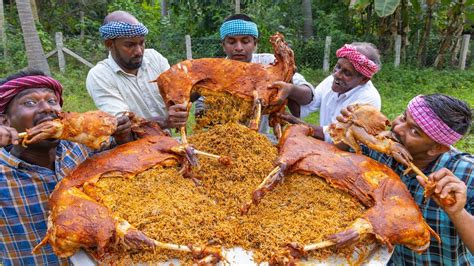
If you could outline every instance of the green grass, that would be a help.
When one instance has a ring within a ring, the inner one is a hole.
[[[474,68],[465,71],[449,70],[443,70],[404,68],[396,69],[390,66],[384,66],[382,70],[374,77],[373,82],[379,91],[382,97],[382,112],[391,120],[405,110],[407,103],[415,96],[419,94],[442,93],[456,97],[465,101],[472,107],[474,107]],[[65,89],[64,94],[64,109],[68,111],[83,112],[96,109],[94,104],[85,87],[85,81],[87,74],[87,69],[81,68],[69,71],[65,75],[54,71],[54,77],[61,81]],[[325,78],[328,74],[321,70],[303,69],[300,72],[304,75],[307,80],[313,84],[317,84]],[[472,130],[469,134],[455,146],[460,149],[467,152],[474,153],[474,131]],[[319,113],[313,113],[304,120],[317,125],[319,121]],[[194,119],[191,115],[190,124],[194,124]]]

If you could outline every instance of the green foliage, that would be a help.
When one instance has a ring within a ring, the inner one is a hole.
[[[375,10],[377,14],[381,17],[384,17],[393,14],[393,13],[396,9],[400,3],[400,0],[374,0],[375,5]]]

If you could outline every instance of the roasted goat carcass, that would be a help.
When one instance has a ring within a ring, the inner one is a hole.
[[[93,149],[98,149],[110,142],[110,136],[115,133],[117,126],[117,118],[114,116],[98,110],[83,113],[65,112],[58,113],[58,118],[53,120],[47,121],[37,125],[34,127],[26,130],[26,135],[22,133],[20,137],[23,137],[22,144],[26,145],[47,139],[61,139],[81,143]]]
[[[359,143],[366,144],[369,148],[391,156],[397,161],[407,167],[405,172],[407,173],[413,170],[416,174],[424,178],[427,183],[425,190],[425,197],[433,196],[437,198],[443,205],[450,206],[455,203],[455,199],[454,195],[450,194],[445,198],[441,198],[434,192],[436,185],[435,181],[430,181],[426,175],[417,167],[412,163],[412,157],[406,148],[402,145],[391,131],[386,131],[386,127],[390,125],[390,121],[379,111],[373,105],[365,105],[357,104],[352,106],[352,112],[348,121],[344,123],[339,121],[330,125],[329,130],[331,137],[336,144],[342,142],[350,146],[357,153],[362,152]]]
[[[372,234],[390,249],[396,244],[402,244],[418,252],[422,252],[428,248],[431,234],[439,240],[438,236],[425,222],[415,202],[407,189],[398,176],[388,167],[365,156],[342,151],[330,144],[311,137],[313,133],[311,128],[303,125],[292,125],[286,129],[279,143],[279,156],[277,160],[277,168],[252,195],[254,204],[258,204],[264,195],[275,187],[278,183],[283,181],[284,175],[293,172],[315,175],[324,179],[333,186],[347,192],[356,198],[367,207],[367,212],[344,231],[327,237],[326,242],[304,246],[297,244],[288,245],[291,249],[290,255],[294,257],[303,256],[307,251],[332,245],[344,246],[353,243],[359,239],[365,234]],[[245,205],[243,211],[248,211],[249,205]]]
[[[173,66],[168,70],[160,75],[156,81],[162,96],[167,107],[177,104],[189,103],[192,92],[197,92],[201,95],[228,95],[239,98],[243,101],[253,102],[254,106],[254,115],[250,123],[251,128],[257,130],[259,125],[260,116],[263,114],[270,114],[284,110],[285,103],[280,103],[273,105],[279,92],[276,88],[270,88],[273,82],[278,81],[290,82],[295,72],[295,65],[293,52],[286,43],[282,34],[278,33],[270,37],[270,41],[273,47],[276,59],[273,65],[266,66],[261,64],[249,63],[226,59],[218,58],[207,58],[183,61]],[[277,117],[271,117],[270,121],[272,125],[278,124]]]
[[[118,250],[134,250],[159,248],[170,249],[192,253],[194,257],[202,262],[214,262],[221,259],[220,249],[209,247],[193,247],[189,246],[163,243],[150,238],[121,218],[114,216],[108,208],[99,203],[100,199],[96,198],[95,185],[100,178],[116,176],[120,176],[132,179],[139,173],[157,166],[174,166],[181,165],[186,168],[187,161],[181,154],[177,153],[175,147],[181,146],[176,140],[164,134],[157,128],[149,128],[138,132],[142,135],[141,139],[121,145],[112,150],[106,151],[88,159],[81,164],[57,185],[49,200],[50,214],[48,220],[48,230],[47,235],[36,249],[49,242],[53,248],[55,254],[61,257],[68,257],[75,253],[78,249],[82,248],[94,251],[99,258],[110,252]]]

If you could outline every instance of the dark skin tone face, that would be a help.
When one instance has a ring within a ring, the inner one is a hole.
[[[105,44],[111,53],[112,56],[115,61],[125,72],[136,75],[138,70],[142,63],[145,46],[145,40],[143,36],[139,37],[119,38],[106,40]]]
[[[252,58],[252,55],[256,48],[257,44],[257,40],[253,36],[249,35],[241,35],[237,36],[227,36],[222,43],[223,49],[228,58],[244,62],[250,62]]]
[[[53,90],[45,88],[41,89],[28,89],[21,92],[10,102],[6,113],[11,126],[21,132],[42,122],[57,118],[57,113],[61,111],[61,107],[59,103],[59,100],[56,96]]]
[[[400,141],[408,150],[413,157],[415,164],[421,168],[426,167],[431,162],[437,158],[440,154],[449,150],[449,147],[440,144],[431,139],[417,124],[408,111],[405,111],[402,115],[398,116],[392,123],[392,130]]]
[[[61,107],[57,98],[53,90],[46,88],[33,88],[24,90],[14,97],[8,105],[6,113],[1,115],[2,119],[3,125],[12,127],[18,132],[24,132],[25,130],[43,122],[57,118],[57,113],[61,111]],[[27,162],[49,168],[54,170],[54,162],[56,147],[60,140],[46,140],[30,145],[26,148],[20,145],[14,145],[10,151],[11,154]]]
[[[352,89],[369,81],[369,78],[362,75],[356,70],[348,59],[344,58],[339,58],[334,68],[332,73],[334,80],[332,86],[332,90],[337,93],[341,94],[349,91]]]

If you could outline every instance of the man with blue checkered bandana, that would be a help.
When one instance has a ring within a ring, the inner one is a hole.
[[[258,63],[266,65],[272,64],[275,60],[274,54],[264,53],[254,53],[257,47],[258,39],[259,35],[257,25],[247,16],[243,14],[237,14],[229,17],[225,20],[221,27],[220,32],[223,49],[228,59],[236,60],[245,62]],[[313,95],[312,92],[313,88],[311,84],[307,82],[301,74],[295,73],[291,83],[277,82],[272,85],[284,91],[282,100],[288,99],[288,105],[292,113],[299,116],[300,105],[304,105],[310,103]],[[264,115],[260,127],[260,132],[265,133],[269,133],[268,116]],[[202,96],[196,103],[196,113],[199,114],[205,110],[204,99]]]
[[[163,72],[170,68],[168,60],[154,49],[145,49],[145,36],[148,32],[147,28],[132,15],[123,11],[115,11],[106,16],[103,24],[99,30],[105,45],[109,51],[108,58],[100,62],[88,72],[86,84],[87,90],[100,110],[116,115],[128,111],[132,112],[146,119],[155,121],[163,128],[178,128],[185,125],[187,118],[186,105],[173,105],[168,111],[155,83],[149,83],[154,80]]]

